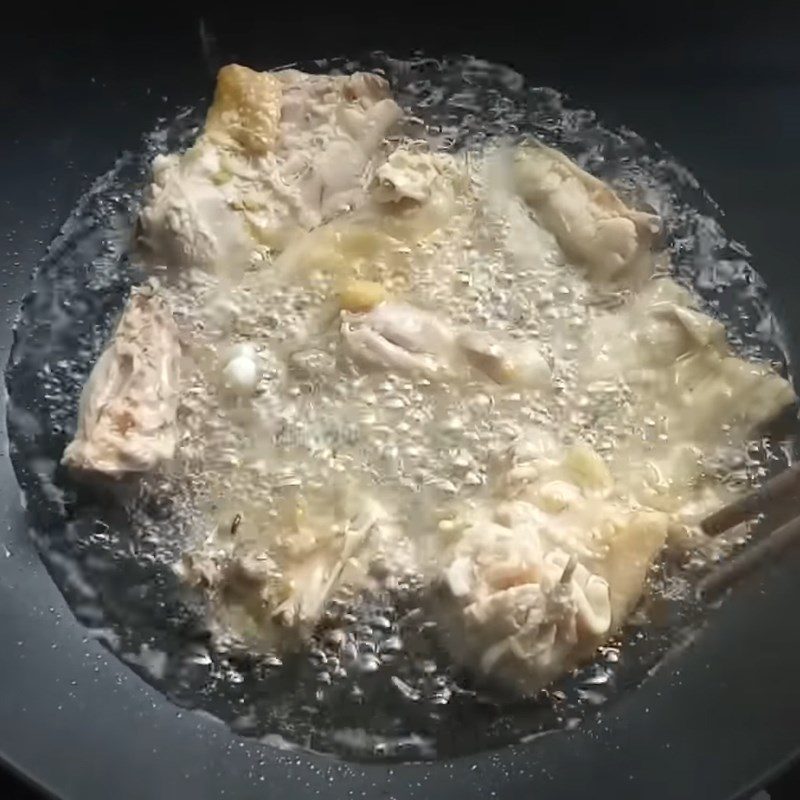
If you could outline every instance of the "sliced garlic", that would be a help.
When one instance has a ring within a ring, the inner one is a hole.
[[[224,388],[233,395],[239,398],[251,397],[255,392],[261,375],[260,366],[256,352],[252,345],[244,343],[235,346],[229,351],[227,362],[222,371],[222,379]]]

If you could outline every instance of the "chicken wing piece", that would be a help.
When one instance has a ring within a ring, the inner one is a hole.
[[[351,309],[363,313],[342,313],[341,332],[345,350],[354,360],[372,367],[423,374],[430,377],[469,372],[469,367],[498,384],[539,389],[547,388],[551,384],[550,367],[534,343],[510,340],[497,333],[467,330],[456,333],[449,325],[434,314],[407,303],[385,299],[377,290],[380,284],[352,282],[346,286],[341,298]]]
[[[342,338],[346,351],[355,360],[373,367],[432,375],[437,375],[449,370],[455,351],[455,338],[451,330],[434,315],[408,304],[397,302],[385,302],[365,314],[351,314],[344,312],[341,328]]]
[[[513,175],[517,191],[533,211],[540,223],[552,233],[565,253],[586,267],[592,276],[605,281],[650,274],[652,270],[651,248],[662,227],[657,216],[629,208],[606,184],[581,169],[567,157],[555,150],[541,145],[519,148],[514,158]]]

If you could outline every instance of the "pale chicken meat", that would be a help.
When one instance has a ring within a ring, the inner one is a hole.
[[[457,207],[456,188],[465,178],[462,164],[448,155],[398,147],[376,171],[362,203],[349,213],[339,216],[319,227],[294,239],[275,261],[275,267],[290,280],[304,279],[314,272],[323,272],[333,276],[339,284],[352,280],[379,283],[387,293],[400,294],[408,288],[414,262],[421,254],[422,248],[452,219]],[[445,265],[438,265],[443,272]]]
[[[375,176],[369,188],[369,202],[363,214],[372,219],[374,224],[409,245],[417,244],[434,234],[448,223],[457,210],[457,194],[464,191],[466,179],[463,159],[419,147],[398,146],[375,171]]]
[[[445,555],[438,578],[440,589],[436,606],[444,632],[444,640],[454,657],[464,665],[477,664],[485,677],[498,679],[529,695],[587,656],[621,626],[643,593],[648,570],[666,542],[667,515],[639,510],[636,504],[611,495],[615,484],[604,461],[584,444],[562,449],[547,440],[545,446],[514,455],[499,478],[500,487],[493,502],[479,504],[457,522],[461,532]]]
[[[391,370],[408,371],[433,376],[449,371],[455,354],[455,338],[451,330],[433,314],[406,304],[387,302],[379,305],[365,314],[344,314],[341,325],[342,340],[348,354],[356,361],[366,365]]]
[[[399,203],[405,201],[411,201],[424,204],[430,200],[436,185],[441,180],[442,168],[432,154],[425,152],[414,152],[407,149],[398,148],[387,158],[386,162],[377,169],[374,181],[373,196],[378,202],[391,203]]]
[[[146,258],[156,265],[177,268],[194,267],[222,272],[237,272],[248,262],[254,245],[246,220],[221,190],[216,181],[224,158],[213,146],[200,144],[184,155],[158,155],[153,164],[153,180],[147,191],[145,204],[139,215],[139,245]]]
[[[343,296],[351,307],[361,302],[366,306],[353,313],[343,312],[340,329],[345,352],[357,363],[391,371],[410,372],[434,378],[460,375],[464,377],[474,372],[496,383],[532,389],[549,388],[551,378],[548,364],[537,347],[530,342],[518,342],[493,332],[467,330],[456,332],[452,326],[432,313],[407,303],[377,298],[372,289],[355,282]]]
[[[370,190],[371,199],[382,206],[391,213],[414,213],[424,208],[426,218],[424,223],[425,233],[429,233],[433,223],[442,224],[452,211],[454,200],[454,184],[463,178],[457,159],[452,156],[423,149],[400,146],[396,148],[376,170]]]
[[[133,473],[147,472],[172,458],[177,442],[176,420],[179,392],[181,350],[176,326],[169,308],[158,292],[149,286],[133,291],[108,345],[95,365],[81,394],[77,432],[63,454],[63,463],[72,469],[118,478]]]
[[[649,409],[651,415],[665,419],[675,440],[687,441],[719,441],[734,426],[744,434],[771,419],[796,401],[795,394],[790,383],[772,370],[768,364],[737,358],[729,349],[723,324],[698,311],[690,292],[667,278],[653,281],[624,308],[597,318],[581,358],[583,380],[587,383],[615,378],[625,379],[634,390],[636,402]]]
[[[376,75],[359,74],[339,77],[307,74],[296,70],[260,73],[235,64],[220,69],[214,100],[207,117],[204,133],[186,154],[157,157],[153,180],[140,215],[140,241],[150,262],[167,266],[213,268],[224,273],[240,273],[255,253],[282,248],[298,229],[309,229],[364,202],[374,169],[382,159],[384,139],[403,114],[389,95],[388,83]]]
[[[302,501],[280,520],[267,527],[259,518],[259,513],[238,514],[217,528],[202,549],[186,554],[178,570],[187,583],[205,590],[222,623],[221,635],[229,634],[226,625],[239,634],[243,646],[258,650],[285,650],[295,648],[312,634],[330,600],[353,592],[356,587],[376,586],[375,564],[384,572],[398,570],[408,557],[408,545],[385,507],[375,499],[363,494],[342,506],[338,495],[309,509]]]
[[[453,559],[442,572],[438,614],[444,643],[457,661],[488,678],[502,681],[524,693],[529,693],[552,680],[588,653],[610,632],[609,584],[561,550],[554,550],[544,555],[534,532],[526,536],[524,531],[487,522],[473,523],[456,548]]]
[[[527,341],[515,341],[494,333],[470,330],[460,332],[457,341],[459,350],[472,367],[498,384],[505,384],[530,389],[542,389],[549,388],[551,384],[551,373],[549,365],[539,349],[534,343]]]
[[[514,178],[517,189],[543,226],[552,232],[565,252],[587,268],[592,276],[605,280],[647,276],[652,268],[649,253],[660,230],[660,221],[655,215],[635,210],[626,206],[614,191],[601,181],[578,167],[575,163],[554,149],[538,145],[521,148],[514,156]]]

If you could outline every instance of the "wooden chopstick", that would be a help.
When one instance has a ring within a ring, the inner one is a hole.
[[[728,589],[740,579],[750,574],[770,559],[774,559],[789,547],[800,540],[800,515],[798,515],[757,541],[750,544],[744,550],[718,566],[699,582],[696,589],[697,596],[705,601],[712,600]]]
[[[697,596],[706,601],[714,599],[742,578],[752,573],[766,561],[775,557],[800,540],[800,509],[792,514],[785,501],[795,494],[800,495],[800,462],[773,477],[756,490],[714,512],[701,521],[700,527],[708,535],[715,536],[759,515],[783,512],[783,523],[774,528],[781,518],[780,513],[772,522],[772,531],[769,521],[759,533],[759,538],[731,558],[717,566],[699,582],[696,588]]]
[[[745,496],[719,509],[702,520],[700,526],[705,533],[712,536],[717,535],[740,523],[771,510],[776,504],[795,492],[800,496],[800,461],[789,468],[765,482],[762,486]]]

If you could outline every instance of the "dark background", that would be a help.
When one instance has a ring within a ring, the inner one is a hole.
[[[4,24],[0,40],[0,181],[0,255],[4,269],[30,270],[77,199],[123,149],[136,147],[142,133],[152,128],[155,120],[208,93],[216,66],[232,58],[256,66],[274,66],[297,59],[345,54],[379,48],[399,54],[418,48],[432,55],[461,51],[512,64],[534,83],[566,90],[575,105],[593,108],[609,124],[624,124],[665,147],[689,168],[725,212],[727,230],[750,247],[755,265],[765,277],[796,269],[800,220],[800,29],[798,14],[765,3],[743,15],[730,4],[678,4],[612,3],[588,12],[551,2],[527,5],[523,14],[506,7],[466,12],[466,6],[450,8],[393,4],[362,11],[353,6],[321,14],[299,7],[246,12],[243,5],[205,15],[190,11],[175,17],[158,8],[121,11],[108,5],[102,15],[60,16],[34,11],[22,22]],[[774,799],[800,797],[800,780],[790,772],[767,787]],[[792,297],[775,297],[775,303],[794,343],[800,342],[800,323],[790,316]],[[8,777],[0,777],[0,797],[38,798]],[[14,720],[0,719],[0,737],[13,735]],[[5,360],[10,336],[0,333],[1,358]]]

